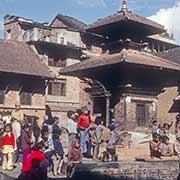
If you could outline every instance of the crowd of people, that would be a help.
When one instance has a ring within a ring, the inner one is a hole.
[[[103,133],[105,129],[103,118],[99,117],[93,120],[90,117],[89,112],[87,107],[82,107],[80,110],[67,112],[67,124],[66,128],[62,128],[61,123],[58,117],[50,117],[47,115],[44,116],[43,122],[41,127],[38,126],[37,119],[29,121],[28,118],[23,115],[20,104],[16,104],[15,108],[12,112],[3,110],[0,124],[1,134],[0,143],[2,167],[4,170],[13,171],[15,161],[22,164],[21,173],[19,180],[30,179],[46,179],[49,172],[56,176],[62,175],[62,165],[65,157],[67,157],[67,162],[66,175],[70,178],[75,165],[82,163],[82,158],[91,158],[95,160],[98,160],[100,156],[99,149],[100,151],[100,144],[103,143]],[[115,155],[116,144],[115,131],[116,127],[114,121],[112,120],[109,126],[110,134],[110,138],[105,142],[107,145],[106,152],[106,157],[112,160],[116,160]],[[67,150],[66,154],[61,139],[62,131],[66,131],[68,134],[68,144]]]
[[[174,143],[170,143],[170,138],[169,131],[173,124],[173,120],[170,124],[166,123],[161,123],[158,125],[157,121],[153,121],[152,126],[152,139],[150,142],[150,154],[151,158],[155,158],[153,157],[160,158],[160,160],[163,156],[166,157],[170,157],[174,155],[180,158],[180,115],[179,113],[176,117],[175,128],[175,137],[176,139]]]
[[[53,117],[48,115],[44,115],[42,126],[40,127],[37,122],[37,118],[30,119],[22,113],[20,104],[17,103],[14,110],[12,112],[8,111],[4,111],[1,113],[0,124],[0,158],[2,166],[2,169],[12,171],[16,161],[22,165],[21,171],[21,175],[19,176],[19,180],[30,179],[37,179],[39,180],[47,178],[49,171],[55,176],[61,176],[64,159],[67,157],[66,177],[70,177],[75,166],[78,164],[82,163],[83,158],[90,158],[96,161],[98,160],[105,161],[117,161],[116,149],[117,139],[118,141],[115,120],[112,119],[107,129],[104,125],[104,119],[100,117],[93,118],[89,116],[89,111],[87,107],[83,107],[79,110],[67,112],[67,126],[63,128],[60,119],[57,117]],[[152,126],[152,139],[150,142],[150,154],[151,158],[160,158],[163,156],[169,157],[175,155],[180,158],[180,113],[176,117],[175,128],[176,140],[172,145],[170,142],[170,136],[169,131],[173,124],[173,122],[169,123],[162,123],[158,125],[157,121],[153,121]],[[68,144],[65,148],[62,142],[62,132],[68,133],[68,138],[67,140]],[[100,154],[101,144],[105,144],[105,150]],[[109,134],[108,138],[104,138],[104,134],[108,130]]]

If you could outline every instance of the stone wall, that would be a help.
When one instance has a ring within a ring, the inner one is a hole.
[[[92,180],[90,179],[97,180],[104,180],[108,179],[109,180],[114,179],[125,180],[177,180],[177,179],[179,172],[179,162],[177,161],[169,161],[163,162],[164,161],[159,161],[157,162],[129,162],[109,163],[105,163],[89,164],[85,165],[85,164],[78,166],[75,170],[74,176],[72,177],[76,180],[81,179]]]

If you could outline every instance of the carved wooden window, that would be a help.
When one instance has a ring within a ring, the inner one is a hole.
[[[4,104],[5,100],[5,91],[6,87],[4,83],[2,82],[0,82],[0,104]]]
[[[5,98],[5,91],[4,87],[0,85],[0,104],[4,104]]]
[[[32,103],[32,93],[26,92],[21,92],[20,95],[20,103],[23,105],[31,105]]]
[[[21,87],[20,92],[20,104],[25,105],[32,105],[32,95],[31,86],[30,88],[28,84],[25,84]]]
[[[147,125],[146,110],[146,104],[144,103],[145,104],[141,103],[143,104],[136,104],[136,115],[137,125],[142,127],[146,127]]]
[[[66,80],[64,79],[60,79],[62,80],[58,80],[49,82],[48,90],[48,94],[50,95],[57,96],[66,96]]]

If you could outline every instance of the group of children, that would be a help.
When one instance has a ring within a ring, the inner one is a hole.
[[[175,135],[176,139],[174,143],[172,145],[170,142],[169,131],[173,124],[173,122],[169,123],[171,124],[165,123],[157,124],[157,121],[153,121],[152,126],[152,139],[150,142],[150,154],[151,158],[155,158],[154,157],[158,158],[162,158],[162,156],[166,157],[170,157],[174,155],[180,157],[180,115],[179,113],[176,117],[175,130]]]
[[[38,171],[43,173],[41,177],[45,179],[47,176],[48,172],[52,172],[55,176],[60,175],[65,152],[61,140],[62,129],[60,119],[57,117],[50,119],[45,115],[43,124],[40,133],[36,138],[32,138],[32,124],[26,121],[21,125],[21,134],[17,140],[14,135],[11,122],[5,123],[1,136],[0,146],[2,158],[2,168],[9,171],[13,170],[13,158],[15,147],[15,145],[22,154],[22,158],[20,161],[22,164],[21,174],[19,178],[21,180],[27,179]],[[116,135],[116,126],[113,118],[109,124],[110,136],[107,141],[103,137],[104,133],[106,130],[102,117],[96,117],[95,120],[90,118],[88,108],[84,107],[76,112],[72,111],[68,111],[67,116],[68,118],[66,130],[68,134],[67,161],[67,176],[70,177],[75,165],[82,163],[82,157],[91,158],[95,160],[100,160],[102,154],[103,158],[101,160],[105,161],[110,156],[112,161],[117,161],[116,152],[116,144],[117,140]],[[175,155],[180,158],[180,114],[178,114],[176,118],[175,128],[176,140],[173,145],[170,142],[169,131],[173,123],[162,123],[158,125],[156,120],[152,122],[152,139],[150,142],[150,154],[151,158],[160,158],[165,155],[166,157]],[[100,146],[102,143],[106,143],[106,150],[100,155]]]
[[[52,172],[55,176],[62,175],[61,170],[64,157],[65,153],[64,148],[61,141],[61,135],[63,130],[59,118],[55,117],[50,119],[48,116],[44,116],[44,120],[41,128],[39,128],[38,132],[36,137],[33,137],[35,133],[31,131],[33,131],[32,123],[28,121],[24,121],[21,124],[20,136],[16,139],[12,126],[12,122],[7,122],[3,124],[3,128],[1,136],[0,146],[2,158],[2,169],[12,171],[14,167],[14,157],[16,148],[23,157],[18,160],[22,166],[20,179],[24,178],[28,179],[29,173],[32,173],[38,169],[44,173],[43,177],[47,177],[47,172]],[[65,130],[68,134],[67,161],[67,176],[70,176],[75,165],[81,163],[83,157],[90,158],[97,160],[99,159],[100,146],[103,142],[103,134],[106,130],[103,119],[101,117],[97,117],[94,121],[89,115],[88,107],[84,107],[79,110],[75,112],[73,111],[68,111],[67,116],[68,117],[67,126]],[[111,131],[111,135],[109,141],[107,141],[107,153],[113,156],[112,151],[112,146],[115,150],[115,140],[113,132],[114,132],[115,128],[113,120],[109,128]]]

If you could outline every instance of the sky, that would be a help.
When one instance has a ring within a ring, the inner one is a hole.
[[[20,16],[42,22],[48,22],[50,23],[55,16],[60,13],[60,14],[72,16],[88,24],[98,19],[114,13],[120,9],[121,5],[121,0],[0,0],[0,22],[1,26],[0,31],[0,37],[2,38],[3,17],[7,14],[15,15]],[[128,9],[134,13],[138,14],[142,16],[147,17],[160,23],[163,24],[170,33],[173,33],[176,38],[178,43],[180,43],[180,20],[179,22],[180,14],[180,0],[127,0],[128,5]]]

